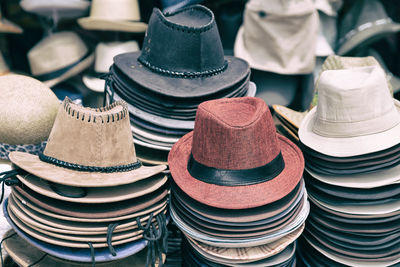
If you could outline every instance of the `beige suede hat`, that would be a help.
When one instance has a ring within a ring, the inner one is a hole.
[[[311,148],[321,153],[332,156],[339,157],[355,156],[374,152],[386,149],[400,143],[400,102],[391,96],[385,74],[380,66],[370,66],[358,68],[337,70],[327,70],[321,73],[316,85],[318,92],[318,105],[309,112],[301,123],[299,130],[299,136],[302,143]]]
[[[103,187],[114,186],[132,183],[150,177],[163,171],[167,167],[163,165],[151,167],[142,166],[141,162],[137,160],[130,127],[129,116],[126,103],[122,101],[118,101],[107,107],[96,109],[85,108],[74,103],[67,97],[60,107],[46,147],[43,153],[37,156],[21,152],[12,152],[9,157],[14,164],[28,172],[40,178],[59,184],[81,187]]]
[[[94,61],[94,53],[90,52],[85,44],[77,34],[73,32],[57,32],[46,37],[33,47],[29,51],[27,55],[32,75],[44,82],[47,86],[51,87],[65,80],[78,74],[90,66]]]
[[[89,17],[81,18],[77,21],[82,28],[89,30],[117,31],[132,32],[143,32],[147,29],[147,24],[143,22],[140,22],[140,13],[138,0],[93,0]]]
[[[260,0],[250,0],[246,5],[243,24],[239,30],[235,41],[234,52],[235,56],[245,59],[253,69],[283,74],[307,74],[313,71],[315,63],[315,51],[317,40],[319,19],[317,11],[312,0],[290,0],[286,1],[272,0],[268,1]]]
[[[26,76],[14,74],[7,74],[0,77],[0,159],[8,159],[8,156],[11,151],[24,151],[32,153],[37,153],[42,151],[44,146],[43,142],[47,140],[54,122],[59,106],[59,101],[51,89],[36,79]]]

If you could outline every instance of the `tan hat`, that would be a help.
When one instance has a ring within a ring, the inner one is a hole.
[[[48,36],[42,40],[32,48],[29,51],[27,55],[31,71],[33,76],[42,81],[48,86],[51,87],[69,78],[78,74],[90,66],[94,61],[94,54],[89,51],[85,44],[77,34],[73,32],[58,32]]]
[[[385,74],[381,67],[375,66],[336,70],[327,70],[321,73],[319,80],[316,85],[318,92],[318,105],[308,113],[300,125],[299,136],[302,143],[311,148],[321,153],[332,156],[339,157],[355,156],[379,151],[394,146],[400,142],[400,102],[396,100],[390,95]]]
[[[2,53],[0,51],[0,76],[4,75],[9,73],[9,68],[4,58]]]
[[[147,24],[143,22],[140,22],[140,13],[138,0],[93,0],[89,17],[82,18],[77,21],[82,28],[89,30],[119,31],[132,32],[143,32],[147,29]]]
[[[41,82],[33,78],[26,76],[13,74],[0,76],[0,143],[5,144],[17,145],[24,144],[37,144],[47,140],[54,122],[59,106],[59,101],[53,92],[45,85]]]
[[[122,101],[118,101],[107,107],[96,109],[85,108],[74,103],[67,97],[60,107],[45,150],[39,157],[28,153],[16,152],[10,153],[10,160],[15,164],[26,171],[46,180],[60,184],[81,187],[101,187],[114,186],[132,183],[150,177],[163,171],[167,166],[162,165],[151,167],[145,167],[137,160],[130,127],[129,116],[126,103]]]
[[[312,0],[296,0],[283,1],[273,0],[269,1],[259,0],[250,0],[246,5],[243,24],[239,30],[236,38],[234,50],[235,56],[242,58],[249,62],[251,68],[255,69],[283,74],[304,74],[312,72],[315,64],[315,47],[317,42],[318,26],[318,15]]]

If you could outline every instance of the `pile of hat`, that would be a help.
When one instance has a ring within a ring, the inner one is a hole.
[[[12,186],[12,192],[4,204],[4,214],[14,230],[23,239],[31,245],[54,257],[75,262],[106,262],[120,259],[133,255],[148,246],[148,264],[162,259],[162,248],[165,244],[166,230],[167,178],[163,172],[165,165],[146,167],[137,160],[130,128],[129,115],[125,102],[118,101],[109,106],[98,109],[89,109],[75,104],[67,97],[60,106],[44,152],[38,156],[23,152],[11,152],[8,156],[17,169],[1,174],[3,182]]]
[[[249,82],[250,76],[250,69],[247,61],[231,56],[224,56],[223,50],[213,13],[206,7],[199,5],[194,5],[166,14],[155,8],[151,16],[141,52],[125,53],[114,57],[114,63],[107,78],[107,94],[110,102],[122,99],[128,102],[128,109],[131,114],[132,130],[139,158],[146,163],[166,163],[168,153],[175,142],[181,137],[193,129],[195,116],[198,105],[203,101],[220,98],[251,96],[255,96],[255,85]]]
[[[172,187],[170,209],[171,217],[186,237],[182,250],[185,266],[224,265],[244,266],[249,263],[255,266],[292,266],[294,261],[295,241],[302,233],[309,208],[303,178],[304,160],[300,149],[286,138],[277,133],[268,107],[262,99],[253,97],[211,100],[201,103],[197,112],[194,130],[181,138],[173,147],[168,158],[169,166],[173,180]]]
[[[306,115],[299,128],[299,136],[306,161],[305,178],[311,204],[311,209],[304,235],[303,246],[298,253],[307,265],[315,266],[326,258],[331,262],[354,266],[384,266],[395,265],[400,262],[399,234],[400,202],[400,160],[398,151],[400,146],[400,103],[391,96],[385,74],[381,67],[374,65],[349,69],[329,70],[322,72],[316,85],[318,92],[318,104]]]

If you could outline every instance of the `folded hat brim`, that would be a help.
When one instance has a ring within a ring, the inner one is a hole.
[[[102,173],[96,172],[85,172],[72,170],[41,161],[38,156],[27,153],[19,152],[12,152],[9,156],[11,161],[17,166],[38,177],[55,183],[72,186],[81,187],[110,187],[132,183],[150,177],[159,173],[166,169],[166,165],[154,166],[150,167],[142,166],[137,169],[125,172]]]
[[[64,196],[55,192],[47,182],[30,174],[24,175],[17,175],[17,177],[23,184],[39,194],[56,199],[72,202],[81,203],[105,203],[116,202],[136,198],[155,191],[165,184],[168,178],[163,174],[158,175],[147,179],[144,179],[134,183],[113,187],[111,191],[108,187],[87,188],[85,196],[76,198]],[[62,191],[62,187],[58,190]]]
[[[314,107],[304,118],[299,129],[299,137],[302,143],[320,153],[331,156],[338,157],[347,157],[361,155],[379,151],[392,147],[400,143],[400,123],[388,130],[372,134],[353,137],[343,137],[337,138],[321,136],[313,132],[313,128],[316,116],[317,107]],[[394,104],[399,114],[400,114],[400,102],[394,98]]]
[[[137,21],[114,20],[110,20],[102,18],[86,17],[78,19],[78,24],[83,28],[87,30],[93,30],[112,31],[135,32],[139,33],[141,32],[145,32],[147,28],[147,24],[143,22]]]
[[[283,68],[278,65],[274,68],[270,66],[266,67],[266,64],[260,64],[254,60],[254,56],[252,52],[247,49],[244,42],[244,36],[245,32],[243,26],[241,26],[238,31],[235,41],[234,46],[234,55],[242,59],[246,60],[252,69],[257,69],[257,70],[270,72],[282,74],[310,74],[313,70],[313,66],[311,66],[306,69],[297,69],[294,71],[281,69]],[[271,60],[269,59],[265,59],[265,63]],[[296,65],[291,67],[297,67]]]
[[[400,31],[400,24],[395,22],[383,24],[377,25],[373,25],[373,26],[357,32],[347,40],[345,40],[342,44],[338,46],[336,55],[345,55],[351,52],[352,50],[361,45],[366,46],[370,42],[375,41],[386,36]]]
[[[275,112],[281,117],[287,121],[291,125],[296,129],[298,130],[302,121],[308,112],[308,111],[301,112],[290,109],[285,106],[279,105],[278,106],[277,104],[272,106]]]
[[[101,93],[104,92],[105,84],[105,80],[85,74],[85,75],[82,76],[82,81],[85,86],[91,90],[95,92]]]
[[[249,74],[250,70],[248,63],[242,59],[230,56],[225,56],[225,60],[228,62],[228,66],[223,72],[213,75],[203,77],[191,78],[183,78],[165,75],[151,71],[150,69],[142,65],[138,60],[141,53],[140,51],[129,53],[121,54],[114,57],[114,64],[121,72],[130,78],[136,83],[143,87],[162,95],[167,95],[171,97],[182,98],[189,98],[202,97],[220,92],[237,84],[245,78]]]
[[[75,66],[64,73],[60,76],[56,78],[48,80],[42,82],[49,87],[52,87],[59,83],[68,79],[80,73],[89,67],[93,64],[95,58],[95,54],[93,53],[92,53]]]
[[[245,209],[263,206],[278,200],[290,193],[296,186],[302,177],[304,165],[304,160],[300,149],[285,137],[278,134],[278,139],[280,144],[282,156],[285,163],[285,167],[281,173],[276,177],[268,181],[252,185],[240,186],[222,186],[203,182],[191,176],[187,169],[188,162],[192,147],[193,132],[190,132],[180,139],[174,146],[170,152],[168,160],[172,177],[179,188],[192,198],[199,202],[213,207],[227,209]]]

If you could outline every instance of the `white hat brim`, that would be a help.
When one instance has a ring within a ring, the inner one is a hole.
[[[319,135],[313,132],[313,128],[316,117],[316,113],[317,107],[314,107],[305,117],[302,122],[299,129],[299,137],[301,142],[312,149],[323,154],[335,157],[348,157],[367,154],[387,149],[400,143],[400,123],[388,130],[373,134],[354,137],[328,137]],[[394,99],[395,107],[400,115],[400,103],[398,100]]]
[[[147,24],[143,22],[137,21],[127,21],[109,20],[101,18],[87,17],[79,19],[78,18],[78,22],[81,27],[88,30],[96,30],[113,31],[136,32],[145,32],[147,28]]]

